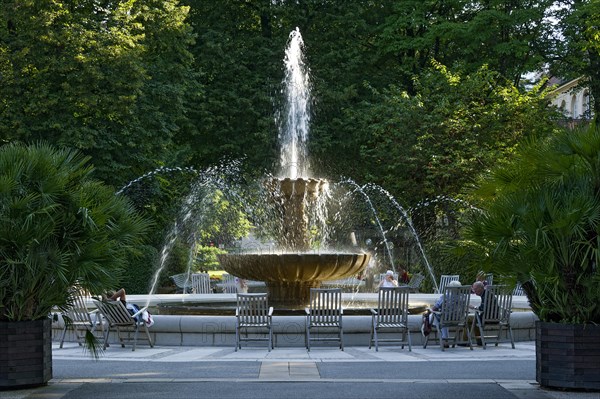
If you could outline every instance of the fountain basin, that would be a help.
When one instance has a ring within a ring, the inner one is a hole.
[[[319,288],[322,281],[341,279],[357,275],[365,269],[371,256],[366,253],[274,253],[272,254],[224,254],[218,256],[219,261],[224,270],[231,274],[244,279],[262,281],[266,284],[270,302],[275,306],[292,309],[303,308],[308,302],[311,288]]]
[[[235,316],[236,304],[235,300],[230,301],[216,302],[209,303],[204,302],[166,303],[161,303],[157,305],[157,312],[161,315],[203,315],[226,316]],[[371,315],[370,309],[377,308],[377,302],[369,301],[343,303],[344,316],[367,316]],[[273,314],[275,316],[305,316],[305,310],[303,309],[275,308]],[[430,306],[426,303],[409,303],[409,314],[421,314]]]

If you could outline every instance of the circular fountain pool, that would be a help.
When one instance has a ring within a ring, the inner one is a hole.
[[[157,314],[164,315],[197,315],[230,316],[235,315],[236,302],[233,298],[231,301],[209,302],[203,302],[159,303],[156,308]],[[359,300],[358,300],[343,303],[344,315],[348,316],[365,315],[371,315],[370,310],[377,307],[377,301]],[[305,315],[304,307],[275,307],[273,314],[276,316],[301,316]],[[427,303],[411,303],[409,306],[409,314],[422,314],[429,305]]]

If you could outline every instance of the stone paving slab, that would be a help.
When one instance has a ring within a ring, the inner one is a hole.
[[[67,343],[63,349],[53,346],[54,379],[46,387],[14,391],[0,391],[0,399],[20,399],[43,398],[72,399],[102,396],[152,399],[165,397],[192,398],[200,397],[241,398],[255,397],[288,399],[313,397],[350,399],[367,397],[390,398],[397,397],[463,399],[468,392],[478,392],[477,396],[496,398],[549,399],[600,399],[600,393],[551,391],[540,389],[535,380],[535,342],[517,342],[514,351],[509,345],[491,346],[486,349],[462,347],[451,348],[443,352],[436,345],[424,349],[420,346],[414,346],[412,351],[393,346],[382,346],[378,352],[363,346],[351,346],[342,351],[332,346],[315,346],[308,352],[303,348],[276,348],[270,352],[263,346],[247,346],[236,352],[233,347],[138,346],[136,351],[116,345],[109,347],[97,362],[77,344]]]

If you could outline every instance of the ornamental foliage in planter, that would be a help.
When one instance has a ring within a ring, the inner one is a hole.
[[[594,124],[587,128],[575,131],[562,130],[553,135],[523,144],[510,164],[498,167],[483,178],[472,193],[481,211],[473,213],[466,226],[464,247],[480,255],[478,261],[483,268],[501,276],[510,277],[521,282],[532,309],[541,322],[580,325],[583,330],[586,325],[600,324],[600,258],[600,131]],[[579,342],[576,351],[586,351],[590,344]],[[600,380],[600,373],[590,376],[594,384]],[[563,360],[558,360],[556,365],[565,364]]]
[[[481,255],[477,262],[484,262],[484,268],[500,275],[512,276],[521,282],[534,312],[541,321],[579,324],[600,323],[600,276],[598,272],[600,251],[600,130],[594,124],[587,129],[575,131],[562,130],[549,137],[523,144],[512,163],[497,168],[482,179],[473,193],[482,212],[474,212],[464,231],[470,247]]]
[[[113,189],[92,178],[93,167],[88,164],[89,158],[74,150],[60,149],[42,143],[33,145],[11,144],[0,147],[0,325],[5,322],[42,320],[48,318],[54,307],[65,310],[72,304],[68,289],[76,284],[92,293],[101,293],[113,288],[118,284],[121,272],[150,227],[149,222],[139,215],[125,197],[115,196]],[[89,340],[90,349],[94,350],[93,341]]]

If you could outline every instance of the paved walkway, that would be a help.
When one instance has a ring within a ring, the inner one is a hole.
[[[479,346],[472,351],[467,347],[456,347],[442,352],[435,346],[424,349],[420,346],[413,347],[412,352],[394,346],[380,347],[379,353],[364,347],[348,347],[343,351],[329,346],[316,346],[309,353],[303,348],[276,348],[270,352],[259,346],[245,347],[236,353],[232,347],[184,347],[166,346],[150,348],[142,343],[134,353],[129,346],[122,348],[116,344],[109,347],[99,361],[95,361],[76,344],[66,342],[64,348],[53,347],[53,377],[48,386],[35,389],[0,392],[0,398],[13,399],[36,398],[63,398],[67,399],[96,397],[113,398],[211,398],[345,398],[426,398],[463,399],[470,396],[496,398],[558,399],[600,399],[600,393],[578,393],[543,390],[535,383],[535,346],[533,342],[517,342],[515,351],[506,344],[484,350]]]

